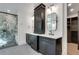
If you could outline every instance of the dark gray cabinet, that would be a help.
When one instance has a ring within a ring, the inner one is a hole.
[[[45,31],[45,5],[43,4],[41,4],[35,8],[34,11],[34,33],[36,33],[43,34]]]
[[[32,35],[28,34],[26,34],[26,42],[30,45],[31,45],[32,48],[36,50],[37,50],[37,36]]]
[[[26,34],[26,41],[32,48],[45,55],[61,55],[62,51],[62,38],[55,39],[41,36],[29,34]]]
[[[39,39],[39,51],[44,54],[47,55],[57,55],[61,54],[62,50],[61,38],[57,39],[56,39],[45,37],[40,36]]]
[[[56,41],[50,38],[44,37],[39,37],[39,51],[44,54],[52,55],[53,54],[57,54],[55,53],[56,51],[56,47],[55,49],[56,45]]]

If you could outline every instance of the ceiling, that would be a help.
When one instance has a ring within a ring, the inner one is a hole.
[[[6,12],[14,14],[16,14],[20,12],[25,12],[30,15],[31,14],[35,13],[33,12],[34,10],[33,9],[41,3],[0,3],[0,11]],[[51,5],[54,3],[45,3],[44,4],[49,7]],[[56,3],[53,4],[55,4],[56,6]],[[9,12],[8,11],[9,9]]]
[[[29,9],[32,5],[33,8],[33,4],[31,3],[32,4],[28,3],[30,4],[26,3],[0,3],[0,11],[8,12],[8,10],[10,10],[9,13],[17,14],[18,10],[22,9],[26,9],[24,8],[28,9],[26,10],[28,13]],[[30,6],[30,7],[29,7],[29,6]]]
[[[67,11],[68,16],[76,14],[78,14],[79,8],[79,3],[72,3],[70,7],[69,5]],[[73,11],[70,11],[70,9],[73,9]]]

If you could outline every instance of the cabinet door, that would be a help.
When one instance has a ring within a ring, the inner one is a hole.
[[[55,55],[56,54],[56,50],[55,52],[56,48],[56,44],[55,40],[49,38],[43,37],[39,37],[39,51],[44,54],[49,55]]]
[[[30,38],[30,43],[32,44],[30,44],[33,49],[37,50],[37,36],[31,35]]]
[[[40,14],[41,18],[41,25],[42,31],[44,34],[45,28],[45,13],[44,9],[41,9],[41,16]]]
[[[34,33],[37,33],[38,31],[37,27],[38,23],[38,12],[34,11]]]
[[[38,33],[42,33],[42,24],[40,23],[42,23],[40,15],[40,11],[38,11],[40,10],[36,11],[35,18],[35,32]]]
[[[33,49],[37,50],[37,36],[31,35],[32,34],[27,34],[26,37],[26,41]]]
[[[38,33],[41,34],[45,32],[45,6],[43,5],[42,5],[38,6],[38,7],[34,9],[34,18],[35,16],[34,21],[34,33]]]

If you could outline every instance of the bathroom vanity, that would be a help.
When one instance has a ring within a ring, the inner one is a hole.
[[[35,50],[45,55],[61,55],[62,51],[62,36],[58,35],[54,36],[50,35],[41,34],[27,33],[26,34],[26,42]]]

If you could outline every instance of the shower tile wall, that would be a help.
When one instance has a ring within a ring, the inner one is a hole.
[[[7,47],[8,47],[12,46],[17,45],[15,38],[15,34],[17,34],[17,20],[16,16],[9,14],[4,13],[0,13],[0,49]]]

